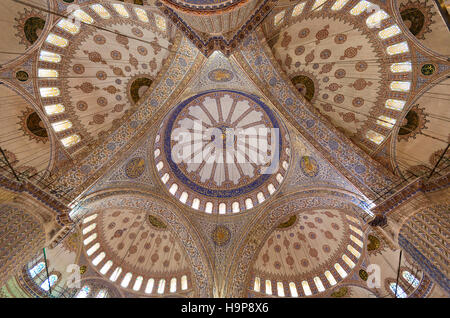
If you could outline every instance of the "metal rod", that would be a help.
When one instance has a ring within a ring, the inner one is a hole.
[[[20,180],[17,175],[14,169],[9,162],[9,161],[6,155],[1,147],[0,146],[0,151],[2,154],[8,166],[11,170],[18,182],[19,181],[20,183]]]
[[[46,270],[48,286],[49,286],[49,293],[51,296],[51,284],[50,284],[48,268],[46,255],[45,250],[45,248],[43,248],[44,261]]]
[[[402,250],[400,250],[399,261],[398,267],[397,278],[396,283],[395,294],[395,298],[397,298],[397,294],[398,284],[399,280],[400,270],[402,255]]]
[[[449,143],[444,151],[441,155],[439,159],[433,168],[433,169],[430,174],[428,178],[429,180],[433,174],[435,170],[443,158],[447,151],[450,145],[450,143]]]

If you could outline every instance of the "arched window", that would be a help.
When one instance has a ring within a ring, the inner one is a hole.
[[[40,286],[43,290],[48,291],[49,291],[50,287],[51,287],[55,284],[58,279],[57,275],[53,274],[54,275],[50,275],[50,277],[43,282]]]
[[[407,298],[407,296],[405,292],[402,288],[403,287],[399,286],[397,288],[397,284],[395,282],[391,282],[389,285],[389,287],[392,293],[393,294],[397,293],[397,298]]]
[[[75,298],[87,298],[90,292],[90,287],[88,285],[84,285],[78,293]]]
[[[41,263],[36,264],[33,268],[29,270],[29,275],[30,273],[31,278],[33,278],[39,274],[45,267],[45,263],[43,262],[39,262]]]
[[[106,289],[101,289],[103,290],[100,290],[96,296],[96,298],[106,298],[108,297],[108,293]]]
[[[406,270],[405,269],[402,273],[403,278],[410,284],[415,288],[417,288],[418,287],[420,282],[419,281],[415,276],[408,271]]]

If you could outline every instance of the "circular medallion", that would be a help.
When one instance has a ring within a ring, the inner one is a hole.
[[[155,164],[161,179],[171,194],[177,197],[181,202],[208,213],[216,212],[223,214],[230,212],[239,212],[253,207],[269,198],[282,183],[289,165],[289,144],[287,132],[271,109],[255,96],[235,91],[216,91],[202,93],[192,97],[179,104],[164,120],[155,141]]]
[[[142,175],[145,169],[145,160],[142,158],[138,157],[130,160],[126,165],[125,169],[125,173],[129,178],[133,179],[137,178]]]
[[[214,69],[208,73],[208,77],[211,81],[216,82],[220,82],[220,83],[229,81],[234,77],[233,73],[228,70],[224,69]]]
[[[319,166],[317,162],[313,157],[307,156],[303,156],[300,161],[301,168],[303,173],[308,176],[311,177],[313,177],[317,175],[319,171]]]
[[[424,64],[421,69],[421,73],[426,76],[428,76],[432,75],[435,71],[435,65],[431,64]]]
[[[17,72],[16,73],[16,79],[22,82],[26,82],[29,78],[29,76],[27,72],[23,71],[19,71]]]
[[[218,225],[214,230],[212,234],[212,239],[214,243],[218,246],[223,246],[227,244],[230,240],[231,236],[230,230],[225,226],[221,225]]]

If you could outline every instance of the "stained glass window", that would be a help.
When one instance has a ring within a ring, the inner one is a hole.
[[[350,235],[350,239],[356,244],[361,247],[363,247],[363,242],[355,237],[356,236]]]
[[[157,293],[159,294],[163,294],[165,289],[165,280],[163,279],[162,278],[159,282]]]
[[[246,208],[249,209],[253,208],[253,203],[251,199],[252,198],[247,198],[245,201]]]
[[[272,285],[270,280],[266,280],[265,283],[265,291],[267,295],[272,295]]]
[[[212,202],[207,202],[205,206],[205,212],[208,213],[212,213],[213,206]]]
[[[198,198],[194,198],[192,204],[192,208],[198,210],[199,208],[200,200]]]
[[[102,252],[94,258],[92,262],[94,266],[96,266],[104,259],[106,255],[105,252]]]
[[[58,88],[54,87],[43,87],[45,88],[40,88],[40,95],[45,98],[48,97],[56,97],[60,95],[60,91]]]
[[[401,29],[396,25],[393,25],[389,27],[384,29],[379,32],[379,37],[382,39],[386,39],[399,34],[401,33]]]
[[[105,289],[101,289],[103,290],[100,290],[96,296],[96,298],[107,298],[108,294],[107,290]]]
[[[409,52],[409,48],[407,43],[405,40],[404,42],[398,43],[387,47],[387,53],[390,55],[394,55]]]
[[[410,61],[406,62],[396,63],[393,63],[391,66],[391,71],[395,73],[407,72],[411,72],[412,70],[412,65]]]
[[[366,133],[366,137],[370,140],[376,144],[382,144],[380,143],[384,140],[384,136],[374,131],[370,130]]]
[[[33,278],[41,272],[45,267],[45,263],[43,262],[37,263],[34,267],[29,270],[29,275],[30,273],[31,278]]]
[[[145,23],[149,22],[149,19],[145,10],[141,8],[134,8],[135,12],[139,20]]]
[[[132,278],[132,273],[128,272],[124,277],[121,283],[121,286],[125,288],[127,288]]]
[[[98,215],[99,214],[93,214],[87,217],[83,220],[83,224],[87,223],[95,219]]]
[[[330,284],[331,285],[333,286],[336,285],[337,282],[336,281],[334,277],[331,273],[330,271],[326,271],[325,273],[325,277],[326,277]]]
[[[349,226],[352,231],[353,231],[362,237],[363,236],[363,232],[361,230],[354,226],[350,224]]]
[[[290,282],[289,285],[290,292],[292,297],[298,297],[298,292],[294,282]]]
[[[349,245],[347,245],[347,249],[357,258],[359,258],[361,255],[353,246]]]
[[[364,0],[362,1],[361,1],[354,7],[350,10],[350,13],[355,16],[361,14],[361,13],[372,5],[370,2]]]
[[[404,270],[402,273],[403,278],[408,281],[408,283],[412,285],[415,289],[416,288],[418,287],[420,282],[419,281],[415,276],[408,271]]]
[[[63,131],[72,127],[72,122],[68,120],[64,120],[59,122],[53,123],[52,122],[52,126],[55,132],[58,132]]]
[[[88,245],[90,243],[94,240],[96,239],[97,235],[96,233],[95,233],[91,235],[83,241],[84,246],[85,245]]]
[[[306,4],[306,2],[302,2],[302,3],[296,5],[293,10],[292,15],[294,17],[299,16],[302,12]]]
[[[70,21],[66,19],[62,19],[58,22],[57,26],[62,29],[72,34],[72,35],[76,34],[80,31],[80,27]]]
[[[154,285],[154,279],[152,278],[150,278],[147,283],[145,291],[145,293],[149,293],[148,294],[152,292]]]
[[[354,217],[347,214],[346,213],[346,217],[348,220],[357,224],[359,224],[359,220]]]
[[[125,5],[119,4],[114,4],[116,3],[112,4],[112,5],[118,14],[126,18],[130,17],[128,12],[124,6]]]
[[[283,20],[285,13],[284,9],[283,11],[280,12],[275,15],[274,20],[274,25],[276,26]]]
[[[316,8],[319,12],[323,7],[323,4],[328,0],[316,0],[314,4],[313,5],[312,10],[316,10]]]
[[[59,63],[61,60],[61,56],[58,54],[51,52],[43,50],[42,50],[39,57],[40,61],[50,62],[55,63]]]
[[[391,90],[396,91],[402,92],[406,92],[410,90],[411,82],[407,82],[393,81],[395,82],[391,82],[390,87]]]
[[[93,18],[83,11],[79,9],[77,10],[75,10],[72,14],[75,18],[83,22],[88,24],[92,24],[94,22]]]
[[[183,290],[187,290],[188,288],[188,282],[186,274],[185,276],[184,274],[181,278],[181,289]],[[259,278],[258,279],[259,281]]]
[[[277,282],[277,295],[281,297],[285,297],[284,287],[282,282]]]
[[[83,286],[76,296],[75,298],[87,298],[90,292],[90,287],[88,285],[84,285],[86,286]]]
[[[325,291],[325,289],[322,282],[320,278],[316,276],[315,278],[314,276],[314,282],[319,292],[321,292]]]
[[[392,293],[395,295],[397,289],[397,295],[396,293],[397,298],[407,298],[407,296],[405,292],[402,288],[403,287],[399,286],[397,287],[397,284],[394,282],[393,282],[389,284],[389,287]]]
[[[104,19],[108,19],[112,17],[111,16],[110,14],[102,5],[98,4],[94,4],[90,6],[100,17]]]
[[[165,173],[161,179],[164,184],[168,182],[166,181],[168,181],[170,177],[168,173]]]
[[[384,10],[379,10],[377,11],[371,15],[366,19],[366,23],[369,28],[379,27],[380,23],[384,20],[390,17],[389,16]]]
[[[347,265],[351,268],[354,268],[355,267],[355,263],[346,255],[344,254],[342,257],[342,258]]]
[[[47,42],[53,45],[64,48],[65,47],[68,45],[68,40],[62,37],[52,33],[50,33],[46,39],[46,43]]]
[[[347,275],[347,273],[342,267],[339,263],[336,263],[334,266],[339,275],[343,278],[345,278]]]
[[[133,290],[138,291],[140,290],[143,280],[143,277],[142,276],[138,276],[136,279],[135,283],[133,287]]]
[[[386,108],[392,109],[394,110],[401,111],[403,108],[406,102],[401,100],[388,99],[385,104]]]
[[[383,115],[378,117],[377,124],[387,128],[391,128],[395,125],[396,121],[395,119]]]
[[[106,262],[103,266],[100,271],[100,273],[104,275],[108,272],[111,267],[112,267],[113,263],[110,259],[109,261]]]
[[[68,137],[62,138],[61,141],[65,148],[72,146],[77,143],[81,140],[81,138],[80,136],[75,134]]]
[[[58,279],[57,275],[53,275],[55,274],[51,275],[50,276],[50,277],[43,282],[40,286],[43,290],[48,291],[49,291],[50,287],[54,286]]]
[[[186,203],[188,198],[188,193],[184,191],[184,193],[183,191],[179,199],[181,201],[179,202]]]
[[[121,267],[117,267],[113,272],[111,276],[110,275],[110,280],[114,282],[117,280],[120,275],[122,271],[122,268]]]
[[[309,285],[307,281],[302,281],[302,287],[305,295],[307,296],[312,295],[312,293]]]
[[[89,232],[96,228],[96,223],[92,223],[94,224],[91,224],[82,230],[83,235],[84,235]]]
[[[164,31],[165,31],[167,27],[166,22],[166,20],[162,17],[159,15],[155,14],[155,18],[157,27],[161,30]]]
[[[87,255],[89,256],[91,255],[99,249],[100,245],[98,242],[96,243],[86,251]]]
[[[172,278],[170,282],[170,292],[172,293],[176,292],[177,284],[177,280],[176,278]]]
[[[348,1],[349,0],[337,0],[333,6],[332,5],[331,10],[336,11],[340,10],[345,6]]]
[[[50,105],[44,106],[46,114],[49,115],[53,115],[57,114],[62,113],[65,111],[65,107],[61,104],[53,104],[55,105]]]

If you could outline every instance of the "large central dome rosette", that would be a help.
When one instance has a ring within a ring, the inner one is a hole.
[[[266,200],[275,193],[285,178],[289,166],[290,154],[289,136],[276,114],[256,96],[234,91],[225,90],[200,93],[184,101],[168,114],[162,123],[155,140],[155,164],[161,180],[171,194],[178,198],[181,202],[195,209],[209,213],[227,214],[240,212],[250,209]]]

